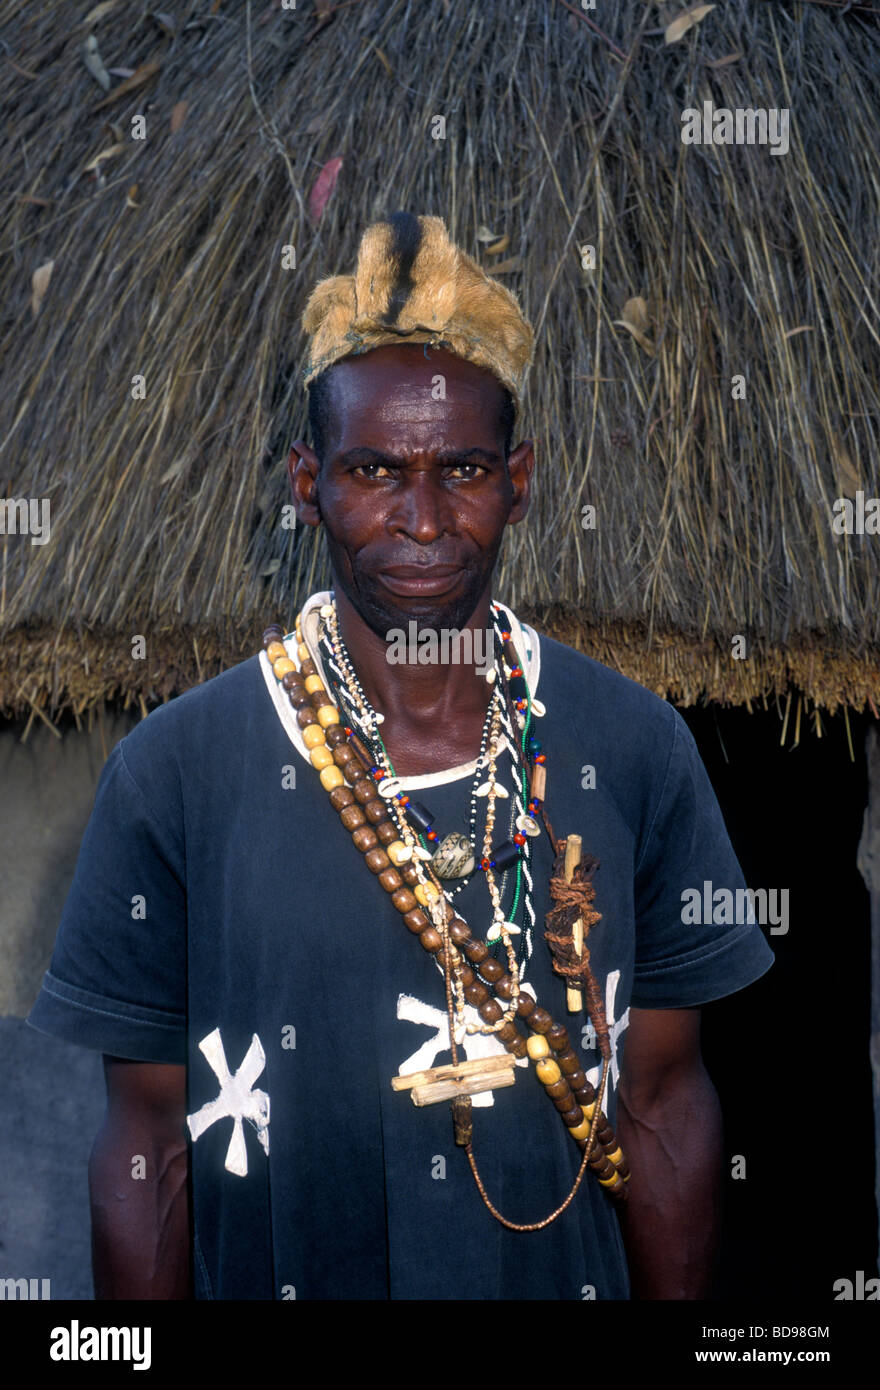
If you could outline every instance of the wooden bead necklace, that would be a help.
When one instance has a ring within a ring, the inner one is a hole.
[[[375,780],[386,781],[385,772],[353,729],[342,725],[339,710],[326,691],[305,644],[299,615],[295,627],[299,669],[288,655],[280,624],[272,624],[263,633],[263,645],[277,680],[287,692],[311,762],[352,840],[410,931],[443,968],[453,1067],[433,1069],[418,1086],[413,1076],[393,1078],[395,1089],[411,1088],[417,1104],[451,1096],[456,1143],[464,1148],[480,1195],[491,1214],[509,1230],[536,1231],[552,1223],[571,1203],[589,1165],[611,1198],[625,1200],[629,1169],[602,1107],[611,1057],[608,1030],[585,950],[583,965],[553,965],[572,978],[579,968],[587,980],[584,996],[603,1058],[598,1094],[587,1078],[565,1029],[519,985],[519,968],[505,927],[501,936],[508,953],[508,971],[455,912],[404,815],[409,799],[378,796]],[[512,1223],[493,1207],[477,1170],[472,1143],[471,1093],[513,1083],[513,1060],[526,1056],[536,1063],[536,1073],[584,1156],[571,1190],[561,1205],[540,1223]],[[551,880],[551,894],[564,903],[554,913],[576,913],[579,889],[559,879],[560,848],[543,808],[546,760],[540,749],[533,757],[528,813],[534,818],[539,811],[557,852],[556,877]],[[458,1063],[457,1038],[463,1038],[464,999],[475,1008],[483,1021],[482,1030],[494,1032],[511,1056]],[[508,656],[503,668],[507,696],[525,725],[530,698],[509,631],[499,631]],[[492,872],[502,848],[491,850],[492,815],[488,815],[481,861],[497,915],[500,905]],[[491,789],[502,721],[494,698],[489,737]],[[533,1035],[526,1040],[515,1026],[514,1018],[523,1018]],[[364,710],[369,726],[379,721],[364,697]],[[335,605],[324,605],[322,617],[335,617]],[[553,942],[565,940],[554,932]]]

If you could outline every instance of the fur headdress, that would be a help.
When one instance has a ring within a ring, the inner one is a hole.
[[[309,360],[303,377],[306,385],[335,361],[388,344],[403,342],[429,343],[491,370],[511,392],[518,407],[533,350],[533,329],[524,317],[515,296],[450,240],[442,218],[398,212],[366,229],[360,241],[355,274],[324,278],[313,289],[303,315],[303,327],[311,339]]]

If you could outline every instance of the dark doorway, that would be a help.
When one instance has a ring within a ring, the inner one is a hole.
[[[705,1008],[703,1033],[705,1061],[720,1093],[724,1112],[727,1172],[720,1298],[832,1299],[835,1280],[877,1274],[877,1212],[874,1193],[874,1135],[870,1057],[870,904],[855,862],[867,797],[865,734],[870,717],[849,716],[855,762],[851,760],[843,716],[824,717],[821,739],[804,720],[796,748],[789,725],[785,747],[780,747],[781,721],[775,709],[753,712],[708,707],[681,711],[697,741],[750,888],[789,888],[789,932],[767,936],[777,958],[773,968],[745,992]],[[732,1177],[734,1155],[745,1158],[745,1178]]]

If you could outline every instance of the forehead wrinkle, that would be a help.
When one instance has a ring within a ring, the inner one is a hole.
[[[442,466],[476,460],[491,463],[500,461],[500,455],[493,451],[477,446],[460,449],[445,449],[435,450],[428,447],[415,447],[405,455],[397,455],[369,445],[360,445],[344,451],[338,457],[337,462],[341,464],[364,462],[378,462],[395,466],[403,466],[411,462],[418,462],[421,458]]]

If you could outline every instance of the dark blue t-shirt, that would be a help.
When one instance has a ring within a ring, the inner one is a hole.
[[[420,1107],[390,1085],[398,1072],[450,1062],[442,973],[410,933],[357,852],[312,769],[285,731],[257,655],[153,712],[114,748],[104,768],[48,973],[29,1019],[34,1027],[112,1055],[188,1065],[188,1114],[205,1126],[191,1144],[196,1297],[227,1299],[535,1299],[628,1298],[629,1281],[616,1210],[590,1172],[567,1212],[540,1233],[511,1233],[487,1212],[453,1135],[449,1103]],[[548,759],[547,811],[557,837],[577,832],[601,864],[593,880],[601,919],[588,936],[592,965],[605,1000],[616,1053],[605,1107],[613,1124],[631,1006],[645,1009],[695,1006],[739,990],[766,971],[773,956],[756,924],[683,923],[682,893],[745,887],[719,808],[688,728],[670,704],[593,660],[542,635],[538,695],[547,712],[535,725]],[[581,1156],[529,1066],[517,1066],[515,1083],[474,1103],[474,1151],[489,1198],[514,1223],[540,1221],[566,1198]],[[585,1016],[570,1015],[543,936],[553,850],[545,834],[530,842],[536,923],[525,981],[568,1032],[595,1083],[599,1060]],[[466,828],[472,777],[466,775],[410,793],[428,805],[440,832]],[[492,912],[480,873],[453,900],[476,934],[484,938]],[[509,752],[498,767],[509,787]]]

